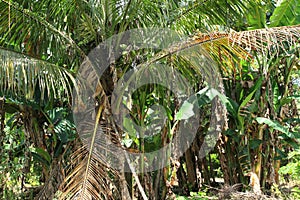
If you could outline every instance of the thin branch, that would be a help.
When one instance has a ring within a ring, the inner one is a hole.
[[[130,162],[130,160],[126,151],[124,151],[124,152],[126,159],[126,160],[133,175],[140,191],[144,200],[148,200],[148,197],[146,195],[142,185],[141,184],[139,180],[138,176],[135,171]]]

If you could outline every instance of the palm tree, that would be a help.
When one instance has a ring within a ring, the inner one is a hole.
[[[201,67],[183,57],[174,55],[194,46],[207,51],[207,59],[214,59],[227,76],[242,69],[235,63],[252,59],[251,55],[266,54],[270,51],[274,53],[281,51],[284,44],[272,43],[275,39],[288,42],[288,47],[296,44],[300,28],[296,26],[245,31],[247,27],[262,28],[267,27],[267,20],[260,20],[254,19],[256,13],[251,13],[244,12],[249,8],[260,8],[270,11],[262,6],[250,1],[221,1],[213,2],[207,1],[192,3],[188,1],[125,1],[121,0],[107,1],[85,1],[77,0],[73,1],[65,0],[60,2],[44,0],[39,2],[33,1],[14,1],[2,0],[0,4],[0,28],[1,80],[0,84],[1,95],[15,99],[22,97],[17,106],[17,111],[23,112],[24,129],[36,147],[42,147],[45,138],[41,138],[39,133],[43,131],[40,123],[36,121],[42,115],[49,116],[42,112],[45,106],[54,103],[56,99],[65,97],[68,105],[72,102],[71,93],[72,89],[79,87],[75,79],[81,63],[86,59],[89,52],[99,44],[115,34],[135,28],[146,28],[154,26],[171,28],[183,36],[194,34],[191,38],[154,55],[146,64],[142,62],[137,68],[146,68],[150,64],[162,60],[173,64],[174,68],[180,69],[186,78],[192,82],[194,92],[198,92],[203,86],[203,81],[190,74],[202,77],[203,73],[194,69]],[[38,199],[50,199],[61,184],[62,198],[67,198],[100,199],[127,198],[135,194],[128,190],[127,184],[132,187],[133,178],[138,185],[140,196],[146,200],[147,196],[156,199],[164,198],[171,186],[166,186],[171,168],[166,167],[152,174],[137,175],[133,170],[131,175],[120,173],[110,168],[92,153],[93,148],[87,146],[81,142],[76,142],[71,145],[74,151],[69,164],[68,176],[64,180],[60,173],[64,170],[56,163],[62,163],[63,156],[58,160],[53,160],[44,186],[36,197]],[[133,61],[137,61],[137,57],[147,58],[154,53],[149,51],[133,51],[134,55],[126,54],[118,60],[113,59],[108,68],[99,82],[96,100],[100,106],[96,109],[96,131],[98,124],[116,141],[122,142],[122,134],[110,120],[112,115],[110,101],[111,96],[119,76],[125,73]],[[188,150],[183,159],[187,166],[188,181],[195,187],[198,180],[194,173],[197,166],[193,164],[193,157],[197,156],[197,151]],[[220,140],[220,158],[226,182],[229,183],[233,172],[228,169],[228,161],[223,153],[224,147],[229,154],[225,134]],[[169,124],[173,124],[178,107],[170,94],[164,104],[170,111]],[[283,18],[279,19],[276,15],[289,1],[283,1],[270,19],[273,26],[284,25]],[[161,95],[166,92],[161,88],[155,85],[145,89],[153,94]],[[22,106],[29,101],[33,101],[40,106],[37,113],[31,106]],[[147,99],[133,99],[138,105],[143,105]],[[145,112],[144,108],[140,106],[135,109],[141,113]],[[118,187],[123,187],[121,192],[111,193],[111,189],[118,191]],[[240,32],[229,32],[230,27]],[[210,34],[202,33],[216,30],[216,32]],[[145,113],[137,116],[142,120]],[[141,145],[140,150],[145,151],[145,146]],[[242,132],[246,129],[241,124]],[[248,24],[244,24],[245,17]],[[146,182],[153,182],[152,186]],[[91,143],[97,148],[97,144]],[[241,181],[236,178],[235,182]],[[149,193],[145,192],[148,187]]]

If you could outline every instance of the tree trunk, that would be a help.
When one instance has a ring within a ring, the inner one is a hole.
[[[58,158],[53,159],[49,173],[49,175],[40,191],[35,198],[35,200],[46,200],[53,199],[55,194],[65,177],[64,176],[64,171],[61,161],[62,163],[62,156],[61,156]]]
[[[220,161],[221,168],[223,172],[224,184],[230,185],[230,169],[228,167],[228,159],[226,155],[226,145],[227,137],[223,135],[219,140],[218,149]]]
[[[190,147],[185,153],[186,166],[187,172],[188,183],[191,188],[189,188],[193,191],[195,191],[197,188],[197,179],[196,170],[195,161],[195,157]]]
[[[179,189],[179,193],[183,195],[189,195],[187,184],[187,181],[185,172],[182,165],[183,162],[181,160],[180,164],[181,163],[178,169],[177,174]]]

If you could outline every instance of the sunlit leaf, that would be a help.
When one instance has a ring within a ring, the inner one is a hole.
[[[185,101],[182,105],[178,112],[177,112],[175,116],[175,120],[183,120],[188,119],[193,116],[195,115],[194,110],[193,112],[194,105],[190,103],[187,101]]]

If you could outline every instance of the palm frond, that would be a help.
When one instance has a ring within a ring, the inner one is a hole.
[[[217,32],[205,34],[201,33],[197,33],[191,38],[176,45],[172,46],[156,56],[151,60],[147,63],[152,63],[165,57],[198,45],[205,49],[210,55],[217,58],[221,50],[227,53],[224,54],[230,56],[234,55],[241,59],[248,59],[250,55],[251,51],[255,51],[259,53],[264,53],[268,51],[276,52],[286,48],[286,46],[294,46],[299,43],[300,31],[300,25],[296,26],[288,26],[272,28],[254,30],[237,32],[233,31],[229,33],[223,32]]]
[[[193,46],[200,46],[206,50],[211,57],[217,62],[224,73],[225,72],[228,76],[234,71],[240,70],[233,68],[239,65],[234,65],[234,63],[239,63],[239,60],[246,60],[251,61],[253,58],[252,53],[255,52],[259,54],[265,54],[268,52],[272,52],[272,54],[278,54],[281,52],[286,52],[288,46],[295,46],[299,44],[300,32],[300,26],[299,25],[295,26],[290,26],[244,31],[237,32],[233,31],[229,33],[223,32],[216,32],[205,34],[201,33],[197,33],[190,39],[186,41],[179,45],[172,47],[167,51],[171,54],[182,51],[187,48],[191,48]]]
[[[109,109],[108,98],[105,93],[99,80],[97,74],[94,70],[88,57],[81,66],[80,73],[77,78],[77,85],[80,90],[73,94],[74,106],[73,104],[74,119],[77,125],[77,132],[79,133],[82,144],[82,146],[73,153],[70,161],[68,174],[60,188],[62,192],[61,199],[111,199],[118,194],[117,191],[113,194],[111,190],[114,184],[113,179],[119,174],[109,165],[108,158],[118,162],[118,156],[120,156],[120,149],[112,141],[118,144],[117,138],[111,130],[111,126],[108,121],[110,117],[105,115],[110,113]],[[95,108],[95,101],[96,95],[99,100],[99,107]],[[93,88],[95,85],[99,87],[94,90]]]
[[[168,56],[199,46],[199,50],[193,49],[199,51],[203,53],[205,49],[208,56],[213,57],[220,60],[225,59],[236,59],[232,57],[235,56],[241,59],[248,59],[250,56],[249,52],[245,50],[242,46],[236,45],[229,36],[229,33],[224,33],[214,32],[216,33],[204,34],[202,33],[196,34],[192,37],[182,42],[175,44],[159,53],[147,62],[140,65],[140,67],[144,67],[154,63]],[[220,54],[222,57],[221,59]]]
[[[7,29],[8,27],[11,32],[13,26],[17,26],[13,23],[18,23],[18,26],[19,25],[25,22],[23,20],[25,16],[25,18],[29,18],[33,20],[39,24],[41,26],[42,26],[56,34],[60,35],[63,38],[71,45],[75,48],[81,51],[81,50],[72,39],[71,37],[70,37],[65,33],[61,30],[58,29],[40,16],[33,12],[27,9],[25,9],[21,7],[16,3],[5,0],[1,0],[1,5],[3,9],[1,14],[2,20],[6,18],[10,20],[7,21]],[[5,12],[6,9],[9,12]],[[23,21],[18,21],[21,19]],[[18,12],[20,13],[18,15],[17,11]]]
[[[48,6],[53,6],[46,0],[38,3],[33,1],[23,2],[23,4],[14,1],[2,0],[0,2],[0,46],[6,48],[12,49],[18,52],[28,54],[31,56],[37,57],[52,63],[65,64],[70,67],[74,67],[80,59],[84,54],[83,50],[76,43],[71,36],[70,29],[74,29],[72,22],[76,20],[73,15],[68,16],[72,10],[75,10],[74,6],[70,8],[66,14],[67,6],[65,12],[59,13],[60,10],[53,10],[54,8]],[[67,1],[69,5],[74,5],[73,1]],[[65,13],[65,17],[61,15]],[[58,4],[54,7],[57,8]]]
[[[91,155],[86,145],[79,148],[72,154],[69,172],[64,182],[60,187],[62,193],[59,198],[64,200],[67,199],[80,199],[84,200],[97,199],[113,199],[113,193],[111,190],[111,178],[114,174],[114,171],[109,171],[107,166],[103,165],[103,161],[99,160],[97,156],[89,156]]]
[[[271,28],[253,30],[249,31],[235,32],[231,32],[228,36],[230,40],[231,45],[233,46],[237,44],[249,51],[253,50],[254,51],[262,53],[266,53],[268,51],[272,51],[274,54],[282,50],[286,49],[287,46],[294,46],[299,44],[300,30],[300,25],[294,26],[287,26]]]
[[[114,180],[119,174],[112,168],[111,168],[107,162],[107,158],[102,157],[105,155],[110,158],[113,157],[119,156],[118,151],[112,152],[113,150],[108,144],[110,140],[106,137],[104,132],[105,128],[102,124],[99,129],[103,108],[104,103],[99,109],[95,118],[90,115],[81,119],[82,118],[76,120],[82,120],[81,126],[77,127],[83,145],[77,149],[72,155],[70,161],[67,176],[60,187],[62,194],[58,197],[61,199],[80,199],[84,200],[97,199],[113,199],[118,196],[118,192],[114,186]],[[86,111],[86,113],[80,113],[84,115],[94,111]],[[104,138],[107,138],[106,142]]]
[[[284,1],[280,1],[280,3],[275,9],[273,14],[270,19],[270,27],[275,27],[289,24],[290,25],[296,25],[300,23],[300,1],[298,0],[282,0]]]
[[[243,14],[247,9],[247,4],[252,1],[245,1],[231,0],[227,1],[223,0],[217,1],[213,1],[201,0],[203,1],[187,2],[180,2],[179,8],[173,12],[175,13],[168,20],[168,25],[171,25],[175,27],[177,31],[186,34],[191,34],[196,31],[211,30],[216,30],[216,24],[220,27],[224,27],[226,29],[232,28],[236,30],[240,30],[244,22],[243,19]]]
[[[66,69],[62,67],[37,59],[32,58],[22,54],[0,48],[0,75],[1,79],[0,84],[0,90],[3,95],[11,95],[15,97],[23,96],[30,100],[38,100],[39,99],[44,100],[46,97],[55,99],[60,98],[69,98],[71,95],[73,85],[75,82],[73,75]]]

